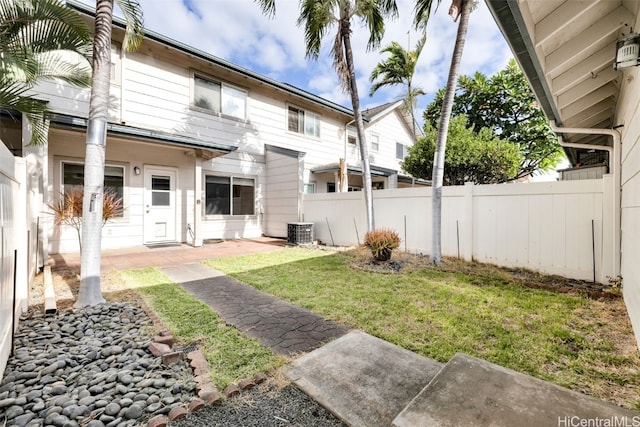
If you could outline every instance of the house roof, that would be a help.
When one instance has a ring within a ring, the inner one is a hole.
[[[161,142],[172,145],[196,149],[198,154],[205,158],[213,158],[237,150],[234,146],[206,141],[176,134],[153,131],[145,129],[113,123],[107,123],[107,132],[109,136],[117,136],[149,142]],[[63,114],[54,114],[50,120],[51,125],[55,127],[76,130],[85,130],[87,127],[87,119]]]
[[[413,123],[413,119],[409,111],[405,107],[403,100],[396,100],[377,106],[366,109],[362,112],[364,118],[368,119],[369,123],[373,123],[393,111],[397,109],[401,116],[404,123],[411,134],[414,128]],[[422,133],[422,129],[416,123],[416,129],[420,136]]]
[[[528,79],[546,116],[559,126],[575,128],[614,128],[618,126],[615,115],[623,73],[613,69],[616,51],[616,42],[623,34],[627,34],[637,19],[640,2],[633,0],[601,0],[578,1],[552,0],[485,0],[512,51]],[[575,143],[609,145],[608,136],[568,134],[564,140]],[[568,155],[576,149],[569,149]]]
[[[145,39],[154,41],[176,50],[223,68],[275,89],[323,106],[340,114],[352,117],[354,112],[350,109],[289,84],[280,82],[262,75],[213,55],[165,36],[156,32],[145,29]],[[95,8],[87,5],[76,0],[66,0],[66,5],[80,13],[93,18],[95,15]],[[123,29],[125,28],[125,21],[117,16],[113,16],[113,22],[116,27]]]
[[[336,172],[340,170],[340,166],[339,163],[330,163],[332,164],[323,165],[312,168],[310,172],[317,173],[321,173]],[[390,176],[396,174],[398,171],[392,169],[371,165],[370,167],[371,175],[378,176]],[[358,174],[362,174],[362,170],[361,166],[355,165],[347,165],[347,169],[348,173]]]

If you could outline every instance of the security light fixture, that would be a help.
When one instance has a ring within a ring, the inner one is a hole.
[[[136,166],[134,166],[133,171],[135,175],[140,175],[141,171],[140,167]]]
[[[613,69],[618,70],[640,65],[640,34],[632,32],[616,42],[616,57]]]

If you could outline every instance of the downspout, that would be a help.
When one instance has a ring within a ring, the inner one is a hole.
[[[617,130],[613,129],[591,128],[568,128],[556,126],[555,122],[551,120],[550,125],[552,131],[558,134],[558,140],[561,146],[572,148],[582,148],[600,150],[605,150],[609,152],[609,172],[613,174],[613,197],[614,201],[613,212],[613,225],[612,230],[614,242],[613,243],[615,249],[613,255],[613,259],[614,277],[620,276],[621,267],[621,135]],[[613,141],[613,146],[604,146],[592,144],[584,144],[563,142],[559,134],[563,133],[572,134],[602,135],[611,136]]]

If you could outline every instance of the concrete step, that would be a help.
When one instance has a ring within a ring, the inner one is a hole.
[[[306,393],[350,426],[375,427],[388,427],[393,420],[432,379],[444,366],[435,360],[425,358],[360,331],[352,331],[342,337],[298,359],[284,369],[284,373]]]
[[[435,426],[569,426],[640,425],[640,413],[631,411],[502,367],[476,358],[457,353],[434,378],[398,416],[391,424],[395,427]]]

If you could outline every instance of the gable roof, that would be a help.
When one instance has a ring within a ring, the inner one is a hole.
[[[413,120],[409,111],[405,107],[403,100],[396,100],[377,106],[366,109],[362,111],[363,117],[371,123],[373,123],[390,113],[397,110],[401,117],[406,128],[412,135],[413,131]],[[422,129],[416,122],[416,130],[418,131],[418,135],[422,135]]]

